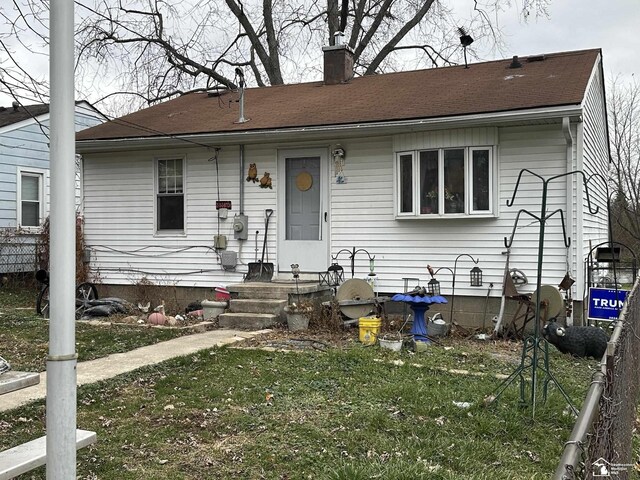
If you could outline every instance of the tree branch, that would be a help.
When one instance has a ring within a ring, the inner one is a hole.
[[[372,61],[365,72],[365,75],[375,73],[377,69],[382,62],[393,50],[396,46],[407,34],[411,30],[419,23],[429,10],[433,4],[435,0],[426,0],[422,6],[410,21],[406,23],[390,41],[381,49]]]

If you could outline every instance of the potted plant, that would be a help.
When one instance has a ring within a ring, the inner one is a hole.
[[[284,309],[287,319],[288,330],[293,331],[305,330],[308,328],[310,315],[313,309],[313,305],[311,303],[302,301],[304,302],[293,302],[286,306]]]
[[[403,338],[401,332],[394,332],[392,333],[386,333],[382,335],[378,338],[380,347],[391,350],[397,352],[401,350],[403,343]]]
[[[287,319],[287,324],[290,331],[306,330],[308,327],[310,314],[313,309],[313,304],[307,301],[300,301],[300,295],[298,287],[298,280],[300,272],[299,264],[291,264],[292,274],[296,284],[296,294],[297,302],[290,302],[284,309]]]

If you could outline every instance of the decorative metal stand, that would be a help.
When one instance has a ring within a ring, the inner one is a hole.
[[[453,315],[454,307],[455,293],[455,289],[457,269],[457,264],[458,260],[462,257],[468,257],[474,264],[474,266],[470,273],[471,277],[470,286],[482,286],[482,271],[478,269],[477,264],[479,263],[479,259],[475,259],[469,254],[464,253],[457,256],[454,262],[454,265],[452,281],[452,290],[450,310],[450,321],[453,325],[454,318]]]
[[[536,309],[535,316],[534,333],[524,341],[520,365],[497,389],[493,401],[497,400],[507,387],[517,379],[520,379],[520,403],[525,406],[530,405],[532,409],[532,417],[535,417],[535,412],[537,401],[537,387],[540,380],[539,373],[544,375],[543,381],[542,402],[546,402],[549,381],[554,382],[574,413],[578,414],[569,397],[552,373],[549,366],[548,343],[540,334],[542,263],[544,247],[545,227],[548,220],[559,212],[560,216],[565,247],[569,249],[570,239],[566,234],[566,229],[563,210],[559,209],[547,214],[547,202],[548,186],[550,182],[573,175],[578,175],[582,177],[590,214],[597,214],[598,208],[593,209],[590,201],[587,178],[582,171],[573,171],[546,179],[530,170],[524,168],[519,174],[511,200],[506,201],[509,208],[513,205],[523,174],[528,172],[543,183],[541,212],[539,217],[524,209],[519,209],[510,238],[505,237],[504,242],[507,249],[511,248],[520,217],[523,213],[531,217],[540,224],[539,236],[536,298],[535,303]],[[530,374],[531,384],[530,393],[527,400],[525,373]]]
[[[435,275],[442,270],[448,270],[452,276],[452,287],[450,307],[450,322],[453,322],[453,311],[455,296],[455,291],[457,268],[458,260],[463,257],[468,257],[473,262],[474,266],[470,272],[470,285],[475,287],[482,286],[482,270],[478,267],[479,259],[475,259],[469,254],[464,253],[457,256],[454,262],[454,266],[453,270],[448,267],[439,267],[434,270],[430,265],[426,265],[431,278],[427,287],[429,295],[440,295],[440,282],[436,279]]]
[[[342,249],[332,256],[332,262],[337,265],[337,260],[341,253],[349,253],[350,264],[351,270],[351,278],[353,278],[355,273],[355,259],[356,255],[360,252],[364,252],[368,257],[370,265],[370,275],[374,275],[374,264],[375,256],[370,255],[370,253],[365,249],[357,249],[353,246],[352,250],[346,249]]]

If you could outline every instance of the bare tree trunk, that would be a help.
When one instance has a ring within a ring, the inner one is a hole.
[[[284,84],[279,61],[280,57],[279,55],[277,37],[274,28],[273,19],[272,0],[263,0],[263,16],[267,38],[267,43],[269,55],[268,65],[263,62],[263,64],[272,85],[279,84]],[[252,47],[256,47],[252,41]]]
[[[329,45],[331,46],[335,45],[335,34],[339,29],[338,1],[339,0],[327,0],[327,20],[329,41]]]
[[[375,73],[382,62],[396,47],[401,40],[419,23],[429,10],[433,4],[435,0],[426,0],[419,11],[415,14],[413,18],[402,27],[398,32],[379,52],[367,67],[365,74],[366,75]]]
[[[231,11],[239,21],[266,72],[271,85],[283,84],[282,74],[280,70],[279,61],[274,64],[272,55],[277,56],[277,47],[275,37],[273,30],[272,5],[269,0],[264,0],[263,5],[263,13],[269,17],[265,19],[265,28],[267,31],[267,43],[269,47],[269,53],[264,47],[259,36],[256,32],[251,22],[247,16],[241,3],[236,3],[235,0],[226,0],[227,5]],[[271,39],[269,39],[269,29],[271,29]]]
[[[346,30],[349,11],[349,0],[342,0],[341,10],[340,15],[340,25],[339,29],[343,34]]]

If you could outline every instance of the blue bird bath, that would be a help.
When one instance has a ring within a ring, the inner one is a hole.
[[[424,289],[420,289],[417,293],[411,292],[400,294],[395,294],[391,299],[392,301],[403,302],[409,305],[414,313],[414,319],[410,334],[413,335],[415,341],[418,341],[430,343],[428,336],[427,326],[425,318],[425,313],[429,308],[431,304],[439,304],[448,303],[446,299],[440,295],[430,296],[424,294]]]

